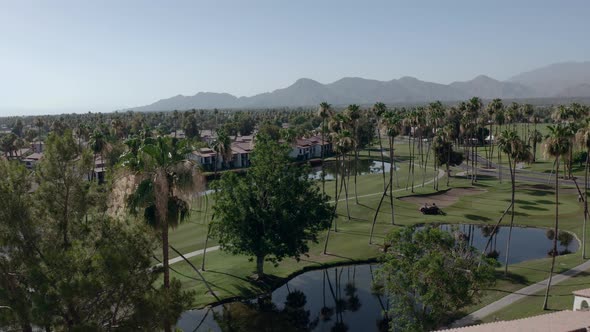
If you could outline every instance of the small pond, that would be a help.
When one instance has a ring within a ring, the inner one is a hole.
[[[352,177],[356,169],[357,175],[376,174],[382,172],[383,168],[382,166],[384,165],[386,174],[390,169],[390,162],[383,162],[376,160],[365,160],[358,160],[355,169],[355,164],[354,160],[344,162],[344,165],[348,168],[350,168],[350,173]],[[324,170],[326,174],[325,179],[328,180],[334,180],[334,176],[341,165],[339,161],[338,164],[334,161],[329,161],[324,163]],[[310,178],[317,179],[321,179],[321,166],[316,166],[311,169]],[[394,170],[396,171],[400,168],[395,165]]]
[[[264,300],[256,300],[226,304],[226,310],[221,305],[212,309],[192,310],[185,312],[177,323],[177,327],[185,331],[232,331],[231,326],[239,326],[241,331],[278,331],[285,332],[297,330],[310,331],[387,331],[387,323],[383,314],[388,302],[384,296],[378,296],[371,291],[371,285],[377,265],[365,264],[330,268],[302,273],[274,291],[270,297]],[[510,263],[516,263],[528,260],[548,257],[552,244],[545,229],[513,227]],[[493,231],[493,225],[440,225],[443,230],[458,230],[467,235],[471,234],[472,245],[482,251]],[[508,236],[508,227],[500,227],[498,232],[493,235],[489,251],[497,251],[499,262],[504,262],[506,241]],[[560,252],[567,250],[574,252],[578,249],[579,243],[574,239],[566,246],[560,245]]]

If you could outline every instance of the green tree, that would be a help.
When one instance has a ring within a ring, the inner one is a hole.
[[[35,194],[40,202],[45,201],[39,212],[47,222],[57,225],[62,239],[62,247],[66,248],[70,246],[70,229],[71,223],[80,223],[86,215],[88,206],[87,185],[84,180],[85,177],[93,167],[91,154],[80,149],[70,130],[66,130],[62,136],[54,133],[50,133],[47,143],[45,156],[37,167],[37,180],[40,185]]]
[[[571,142],[569,138],[569,129],[566,125],[560,124],[548,126],[549,130],[549,134],[546,139],[544,146],[544,151],[546,156],[555,158],[554,168],[555,172],[555,215],[554,234],[559,234],[559,167],[560,159],[566,157],[568,152],[570,149]],[[549,292],[555,265],[555,258],[557,255],[557,246],[558,236],[554,236],[553,243],[551,268],[543,305],[543,310],[547,310]]]
[[[194,139],[199,137],[199,125],[196,116],[193,114],[189,114],[186,118],[185,116],[183,128],[186,137],[190,139]]]
[[[481,255],[465,241],[437,228],[427,227],[420,229],[412,227],[404,227],[388,234],[385,241],[385,249],[381,259],[382,265],[377,274],[376,282],[379,287],[383,287],[391,300],[390,315],[392,319],[390,329],[394,331],[401,330],[433,330],[445,323],[451,313],[465,306],[476,302],[482,295],[483,289],[494,281],[494,268],[491,261],[484,259],[484,264],[479,264]]]
[[[298,257],[309,250],[309,241],[316,242],[318,232],[327,228],[333,211],[328,203],[328,197],[322,193],[308,177],[305,169],[292,163],[288,156],[290,147],[280,144],[266,136],[257,136],[256,146],[252,158],[252,165],[246,175],[241,177],[231,172],[226,173],[214,186],[220,190],[215,194],[214,218],[212,224],[212,233],[218,240],[222,249],[234,254],[250,255],[256,257],[256,271],[259,278],[264,278],[264,261],[270,261],[276,264],[286,257]]]
[[[515,203],[516,181],[515,176],[517,162],[531,162],[533,158],[530,148],[518,135],[516,131],[512,130],[507,130],[502,133],[498,139],[498,146],[501,151],[507,155],[511,178],[511,218],[507,243],[505,261],[504,272],[507,276],[508,270],[508,262],[510,250],[512,228],[513,228],[515,212]]]

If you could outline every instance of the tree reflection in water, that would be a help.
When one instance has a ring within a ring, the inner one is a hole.
[[[343,268],[333,268],[334,275],[330,276],[327,270],[323,270],[322,307],[312,320],[310,311],[305,309],[307,298],[301,290],[292,290],[287,286],[288,293],[282,309],[277,308],[270,295],[261,297],[254,301],[228,303],[222,311],[214,314],[215,320],[222,331],[234,332],[273,331],[289,332],[294,331],[312,331],[317,327],[320,321],[325,322],[334,321],[329,330],[336,332],[348,331],[349,327],[344,321],[344,315],[347,311],[352,312],[358,311],[362,306],[355,280],[356,272],[356,265]],[[342,276],[347,268],[348,281],[343,284]],[[387,325],[387,319],[377,322],[378,326]]]

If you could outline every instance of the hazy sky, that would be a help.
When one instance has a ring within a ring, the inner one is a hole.
[[[277,0],[195,1],[164,1],[0,0],[0,114],[106,111],[146,104],[178,94],[192,95],[200,91],[227,92],[240,96],[247,96],[287,86],[304,76],[326,84],[348,75],[389,81],[406,75],[441,83],[470,79],[481,73],[503,80],[517,73],[555,62],[590,60],[590,45],[588,41],[590,1],[366,1]]]

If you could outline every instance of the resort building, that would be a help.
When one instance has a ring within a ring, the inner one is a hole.
[[[38,163],[43,157],[43,153],[41,152],[35,152],[23,158],[22,161],[27,169],[34,169],[35,167]]]
[[[231,150],[232,158],[226,161],[222,155],[218,155],[212,148],[202,148],[191,153],[187,158],[194,161],[202,167],[206,171],[210,171],[250,167],[250,156],[254,149],[254,135],[247,135],[245,136],[231,136]],[[291,158],[302,161],[322,157],[322,148],[324,151],[324,156],[330,156],[332,153],[332,144],[326,140],[322,141],[321,136],[316,135],[309,138],[298,138],[292,145],[292,149],[289,154]],[[206,137],[211,139],[210,146],[214,141],[215,135],[211,135],[207,134]]]

